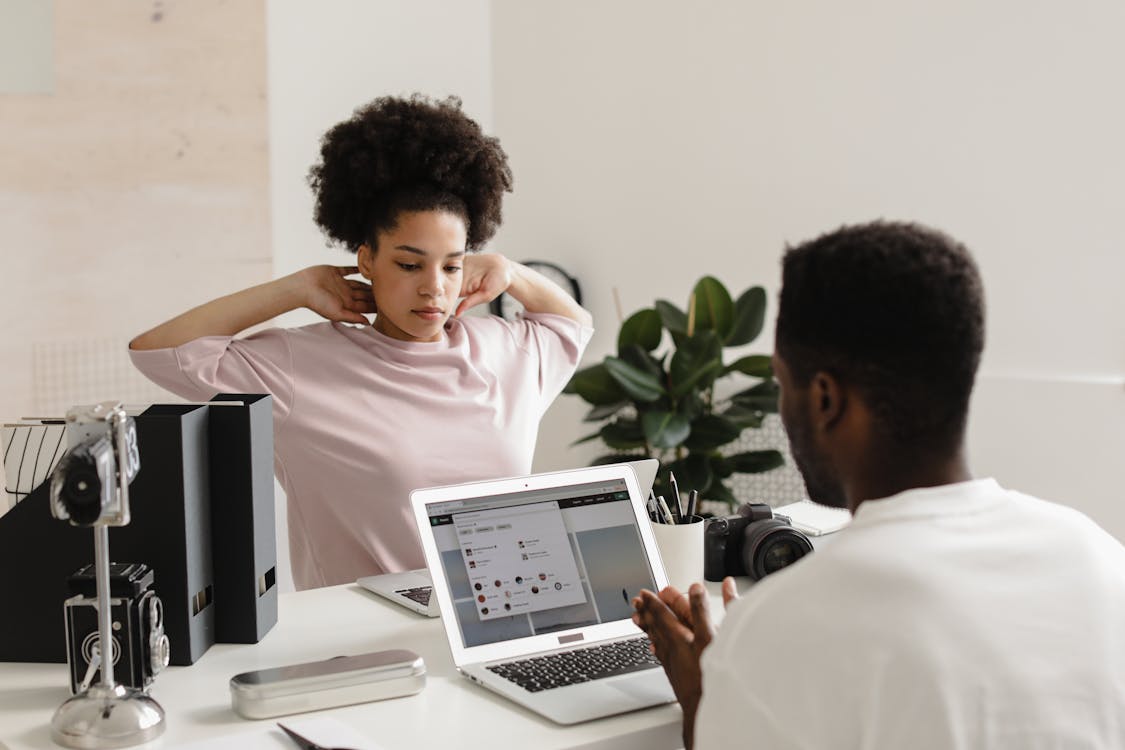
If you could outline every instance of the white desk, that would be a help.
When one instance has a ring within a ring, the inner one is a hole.
[[[244,720],[231,710],[228,683],[234,673],[391,648],[409,648],[424,657],[428,672],[426,688],[418,695],[324,711],[387,748],[493,749],[516,746],[544,750],[556,748],[644,748],[652,750],[680,747],[681,710],[674,704],[572,726],[559,726],[472,683],[455,672],[439,619],[423,618],[350,584],[280,596],[278,625],[257,645],[214,645],[192,667],[171,667],[158,675],[152,693],[168,713],[165,735],[145,748],[168,748],[182,743],[242,732],[260,723]],[[69,695],[66,665],[0,663],[0,749],[57,748],[50,738],[49,723],[54,711]]]

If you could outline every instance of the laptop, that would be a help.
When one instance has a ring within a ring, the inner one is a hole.
[[[429,571],[424,568],[398,573],[393,573],[362,577],[355,582],[362,587],[393,602],[424,616],[433,617],[441,616],[436,600],[432,596],[432,589]],[[633,468],[640,488],[646,497],[655,480],[660,462],[654,458],[624,462]]]
[[[556,722],[569,724],[675,701],[674,694],[642,631],[633,624],[631,600],[641,588],[657,590],[668,584],[647,516],[645,496],[630,465],[614,464],[551,473],[417,490],[411,493],[411,501],[453,661],[461,675]]]

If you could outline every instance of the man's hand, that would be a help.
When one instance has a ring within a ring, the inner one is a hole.
[[[486,254],[467,254],[463,261],[462,287],[459,296],[464,297],[456,310],[455,314],[458,318],[467,310],[479,304],[487,304],[507,290],[512,282],[512,273],[511,264],[505,256],[496,253]]]
[[[360,271],[357,267],[342,267],[327,265],[319,265],[304,269],[294,275],[302,289],[304,306],[331,321],[367,324],[367,320],[362,313],[376,313],[377,309],[371,287],[367,282],[345,278]]]
[[[692,747],[695,716],[701,695],[701,672],[700,661],[703,650],[711,643],[715,630],[711,621],[706,590],[702,584],[694,583],[686,594],[671,586],[664,588],[658,595],[643,589],[632,602],[635,612],[632,619],[649,637],[655,654],[660,661],[682,708],[684,717],[683,740],[688,750]],[[734,578],[727,577],[723,582],[722,589],[724,604],[729,605],[737,596]]]

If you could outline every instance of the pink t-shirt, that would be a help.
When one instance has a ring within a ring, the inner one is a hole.
[[[509,322],[497,317],[451,318],[439,342],[402,342],[365,327],[326,322],[293,329],[269,329],[241,339],[223,336],[205,337],[174,348],[130,352],[134,365],[155,383],[184,398],[204,400],[218,392],[271,393],[274,399],[275,472],[287,495],[290,554],[297,589],[351,582],[360,576],[425,567],[409,499],[411,489],[529,473],[540,419],[574,372],[593,331],[570,319],[552,314],[527,314],[523,321]]]

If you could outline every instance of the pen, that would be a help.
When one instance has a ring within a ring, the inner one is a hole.
[[[694,489],[689,492],[687,511],[687,518],[690,520],[695,515],[698,502],[698,491]]]
[[[657,521],[657,517],[658,511],[654,492],[650,489],[648,500],[646,502],[650,520]]]
[[[672,499],[674,502],[679,520],[682,522],[684,517],[684,507],[682,503],[676,479],[673,472],[669,471],[670,480],[670,484],[672,492]]]
[[[674,524],[674,520],[667,504],[663,496],[658,496],[658,504],[663,518],[663,522],[667,524]]]

